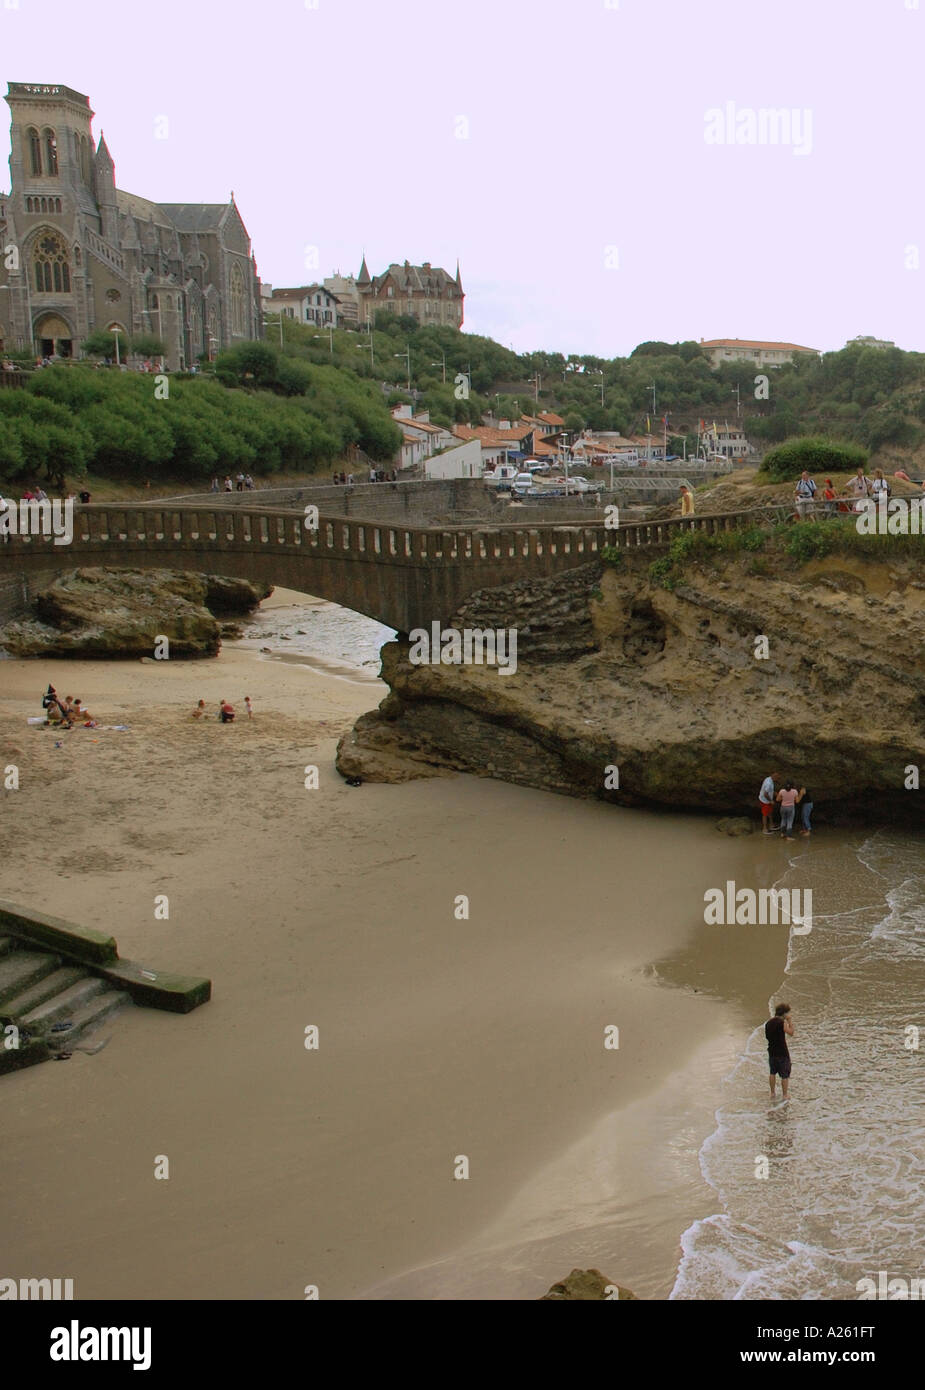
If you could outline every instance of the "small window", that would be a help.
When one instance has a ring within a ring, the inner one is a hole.
[[[52,129],[46,128],[43,133],[43,137],[45,157],[45,171],[48,176],[58,176],[58,166],[57,145],[55,133]]]
[[[31,175],[34,177],[40,177],[42,172],[41,151],[41,143],[38,130],[34,128],[30,128],[27,133],[28,137],[30,164]]]

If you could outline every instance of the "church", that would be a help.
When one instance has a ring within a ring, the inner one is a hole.
[[[260,286],[250,241],[232,194],[227,204],[158,204],[116,188],[114,163],[103,136],[94,144],[89,98],[65,86],[9,83],[6,99],[12,113],[10,166],[11,192],[0,196],[0,351],[27,350],[41,357],[76,357],[89,334],[108,331],[123,342],[141,334],[156,336],[165,346],[165,362],[171,370],[183,370],[235,343],[262,337]]]

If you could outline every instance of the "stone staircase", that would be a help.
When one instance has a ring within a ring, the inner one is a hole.
[[[11,1062],[10,1051],[30,1051],[38,1061],[44,1056],[68,1055],[73,1043],[87,1037],[109,1016],[132,1002],[129,991],[117,988],[84,965],[70,963],[52,951],[24,943],[11,936],[0,935],[0,1017],[6,1037],[12,1036],[6,1031],[11,1023],[18,1029],[18,1045],[14,1050],[6,1042],[0,1054],[0,1071],[4,1070],[4,1056]]]

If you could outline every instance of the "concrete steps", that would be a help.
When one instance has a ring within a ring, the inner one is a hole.
[[[81,966],[66,966],[51,972],[13,997],[7,999],[2,1006],[5,1012],[19,1019],[30,1010],[44,1003],[58,993],[86,977],[88,972]]]
[[[72,1044],[92,1033],[106,1018],[132,1001],[128,991],[116,987],[86,966],[65,962],[54,952],[20,944],[15,938],[0,935],[0,1017],[4,1029],[13,1023],[18,1031],[18,1046],[0,1048],[0,1072],[69,1052]],[[0,1029],[0,1038],[10,1036]]]
[[[14,998],[21,992],[44,978],[58,968],[62,964],[60,956],[41,951],[26,949],[19,949],[11,952],[0,960],[0,1010],[5,1009],[7,1001]]]

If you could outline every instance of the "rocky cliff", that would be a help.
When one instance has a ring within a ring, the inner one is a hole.
[[[346,776],[389,782],[461,771],[554,791],[634,805],[754,813],[760,780],[773,769],[810,788],[822,819],[923,820],[922,801],[908,768],[925,769],[925,581],[915,555],[873,560],[852,555],[830,555],[801,564],[783,554],[728,553],[685,562],[671,592],[650,574],[651,556],[626,552],[617,567],[591,565],[557,578],[517,584],[472,596],[447,627],[518,630],[517,670],[512,675],[484,665],[427,665],[410,662],[408,640],[391,643],[382,650],[382,674],[391,691],[378,710],[362,717],[338,748],[338,769]]]
[[[0,630],[0,649],[13,656],[94,657],[151,657],[157,636],[167,636],[173,657],[214,656],[220,648],[222,635],[230,635],[223,617],[250,613],[268,592],[243,580],[169,571],[128,570],[102,567],[78,569],[61,575],[35,598],[35,617],[10,623]]]

